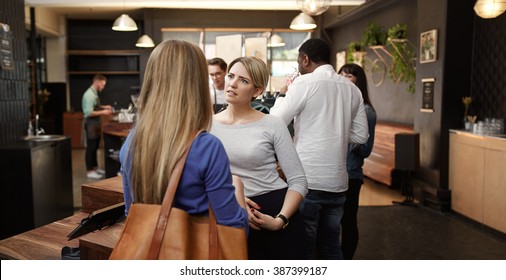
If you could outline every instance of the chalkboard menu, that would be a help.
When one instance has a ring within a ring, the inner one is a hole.
[[[433,104],[434,102],[434,85],[435,79],[433,78],[425,78],[427,79],[422,79],[422,87],[423,91],[422,102],[422,108],[419,110],[422,112],[434,112]]]
[[[13,58],[12,49],[12,34],[10,30],[10,26],[8,24],[0,23],[0,69],[4,71],[5,70],[14,70]]]

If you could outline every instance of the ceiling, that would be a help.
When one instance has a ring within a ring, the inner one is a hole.
[[[25,0],[25,6],[30,7],[42,7],[51,11],[55,14],[75,19],[82,18],[113,18],[124,12],[129,13],[134,13],[144,8],[162,8],[185,9],[217,9],[240,10],[299,10],[296,0],[258,0],[254,1],[246,0],[150,0],[52,0]],[[365,2],[365,0],[331,0],[331,6],[356,6]]]

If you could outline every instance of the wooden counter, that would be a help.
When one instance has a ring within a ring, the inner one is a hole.
[[[452,192],[452,210],[499,231],[506,233],[506,220],[503,215],[506,213],[506,139],[477,135],[461,131],[452,130],[450,134],[449,175],[449,187]]]
[[[89,213],[124,201],[122,183],[122,177],[118,176],[111,178],[93,182],[83,184],[81,188],[82,192],[82,211]]]
[[[75,247],[81,247],[81,255],[82,259],[103,259],[108,257],[118,238],[123,227],[123,223],[119,223],[110,227],[83,236],[67,242],[67,237],[70,232],[80,224],[81,220],[87,217],[92,212],[99,209],[116,204],[123,201],[123,193],[121,177],[116,177],[108,179],[87,183],[82,186],[82,200],[83,208],[81,212],[66,218],[2,240],[0,240],[0,259],[43,260],[61,260],[61,250],[64,246]]]
[[[80,222],[84,218],[90,214],[82,212],[69,217],[52,223],[0,241],[0,259],[38,260],[61,260],[61,249],[65,246],[76,247],[80,244],[78,238],[67,242],[67,236]]]
[[[104,155],[105,173],[106,171],[105,177],[109,178],[117,176],[120,169],[119,156],[119,151],[124,141],[134,123],[122,123],[111,121],[106,123],[102,126],[104,146]]]
[[[119,137],[126,137],[128,134],[133,125],[133,123],[121,123],[113,121],[111,121],[102,125],[102,133],[107,134]]]

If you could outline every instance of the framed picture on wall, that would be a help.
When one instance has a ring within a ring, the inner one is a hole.
[[[433,29],[425,32],[420,33],[420,63],[426,63],[433,62],[437,60],[437,29]]]

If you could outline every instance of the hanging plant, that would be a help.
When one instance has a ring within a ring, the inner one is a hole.
[[[369,22],[367,26],[364,30],[362,34],[362,41],[365,46],[371,46],[382,45],[386,44],[387,34],[382,27],[372,22]]]
[[[392,61],[393,65],[389,77],[395,82],[404,82],[408,84],[407,92],[414,93],[416,84],[416,72],[414,63],[415,61],[415,52],[413,47],[406,38],[407,36],[407,24],[397,24],[388,29],[388,34],[389,50],[392,56]]]
[[[406,39],[407,35],[407,25],[405,24],[400,24],[398,23],[388,29],[388,38],[393,39]]]

